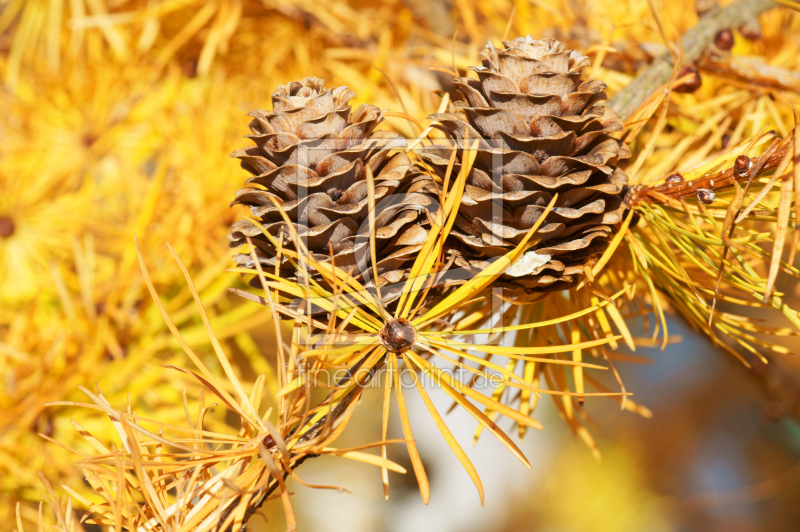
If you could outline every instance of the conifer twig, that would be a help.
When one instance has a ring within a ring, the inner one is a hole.
[[[746,21],[755,18],[768,9],[779,5],[772,0],[741,0],[701,19],[695,27],[685,33],[681,40],[684,61],[688,64],[699,60],[717,32],[724,29],[736,28]],[[650,67],[640,74],[628,85],[608,101],[608,107],[615,111],[623,120],[627,118],[651,95],[668,81],[674,67],[674,59],[670,53],[666,52],[654,60]]]

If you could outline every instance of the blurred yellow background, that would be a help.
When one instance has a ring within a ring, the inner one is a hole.
[[[595,59],[607,45],[615,47],[626,60],[599,62],[590,71],[616,93],[648,62],[647,46],[663,42],[648,0],[401,0],[382,2],[346,0],[0,0],[0,326],[0,523],[11,523],[16,503],[31,530],[42,491],[39,470],[63,497],[62,484],[81,491],[82,477],[74,456],[38,434],[76,446],[83,445],[72,420],[111,441],[110,426],[99,414],[69,406],[43,407],[47,401],[84,401],[78,386],[99,390],[120,409],[130,397],[136,413],[179,424],[184,417],[180,393],[198,394],[185,378],[158,365],[183,360],[179,349],[150,300],[136,261],[133,234],[137,235],[161,299],[191,345],[206,356],[211,353],[184,279],[165,244],[170,243],[189,269],[220,337],[244,380],[274,375],[269,313],[227,294],[226,289],[244,282],[223,269],[231,264],[225,236],[236,214],[227,206],[245,177],[228,153],[243,146],[249,110],[270,107],[270,95],[278,85],[313,75],[325,79],[328,86],[347,85],[357,93],[354,104],[367,102],[423,120],[439,106],[434,90],[447,88],[448,78],[429,67],[464,68],[478,63],[478,51],[487,41],[516,36],[555,37]],[[529,436],[522,447],[535,466],[530,473],[483,439],[473,451],[475,466],[486,476],[487,504],[482,510],[461,469],[430,427],[420,431],[421,449],[433,482],[431,506],[421,505],[412,474],[396,482],[391,501],[383,502],[379,476],[372,469],[320,459],[307,467],[306,480],[348,485],[354,495],[293,488],[301,530],[325,530],[758,531],[800,531],[800,365],[794,360],[775,361],[780,371],[750,373],[684,329],[685,344],[652,351],[652,363],[622,369],[636,400],[654,410],[652,421],[634,417],[602,402],[594,406],[602,464],[558,422],[556,410],[545,404],[545,432]],[[738,34],[734,53],[759,56],[769,64],[794,72],[800,71],[800,16],[787,7],[762,15],[763,38],[750,43]],[[708,76],[699,92],[678,97],[694,114],[678,117],[642,171],[669,172],[659,155],[724,104],[703,105],[726,89],[725,81]],[[672,41],[698,22],[693,1],[652,1]],[[761,122],[790,123],[790,108],[768,94],[753,93],[753,112],[764,116],[746,127],[756,132]],[[379,437],[379,401],[367,402],[347,435],[354,443]],[[282,518],[278,501],[264,506],[270,525],[255,517],[248,529],[280,529]],[[451,425],[459,441],[470,441],[474,426],[457,411]],[[406,121],[390,117],[388,126],[410,137],[414,134]],[[224,425],[224,415],[208,421]]]

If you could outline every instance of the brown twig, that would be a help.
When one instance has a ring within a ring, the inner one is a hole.
[[[247,524],[252,517],[262,506],[273,493],[280,484],[275,478],[270,478],[268,485],[257,495],[247,509],[243,519],[241,528],[238,532],[246,532],[247,528]],[[301,457],[291,464],[293,471],[307,459],[316,457],[319,455],[306,455]],[[224,522],[227,517],[227,513],[220,519],[220,523]],[[289,473],[285,472],[283,476],[284,481],[288,478]],[[226,530],[226,532],[233,532],[233,525]]]
[[[352,391],[333,407],[330,416],[326,415],[305,431],[298,439],[298,443],[306,442],[320,436],[326,428],[331,427],[332,423],[344,414],[350,405],[358,396],[358,389],[366,386],[385,362],[385,358],[370,371],[360,375],[364,380],[358,384],[357,388]],[[248,520],[256,513],[272,494],[280,484],[274,476],[249,505],[243,519],[241,527],[238,532],[246,532]],[[337,386],[345,386],[352,378],[358,378],[360,368],[365,358],[354,365],[343,378],[337,382]],[[316,458],[319,454],[306,454],[292,459],[291,470],[293,471],[309,458]],[[219,520],[220,523],[224,523],[235,504],[232,504]],[[224,532],[235,532],[232,524]],[[283,475],[283,481],[287,479],[290,474],[287,470]]]
[[[630,187],[624,200],[628,206],[632,208],[643,201],[650,203],[654,202],[666,204],[681,208],[680,200],[696,195],[702,189],[709,190],[714,192],[734,186],[732,183],[752,179],[749,173],[737,173],[733,167],[690,181],[668,181],[657,186],[641,185]],[[791,146],[790,142],[784,142],[775,146],[775,150],[771,153],[767,153],[766,161],[761,157],[753,157],[751,161],[759,174],[776,168]]]
[[[728,83],[732,80],[744,83],[751,91],[755,87],[769,92],[776,91],[783,91],[800,92],[800,73],[779,67],[767,64],[755,59],[746,57],[731,57],[726,59],[713,61],[707,58],[702,58],[698,65],[703,72],[712,74],[724,78]]]
[[[739,27],[743,22],[755,18],[763,12],[778,5],[772,0],[741,0],[713,14],[702,18],[697,25],[686,33],[681,40],[684,62],[693,63],[701,59],[705,50],[713,41],[715,35],[721,30]],[[651,95],[668,82],[674,67],[674,59],[670,53],[665,53],[654,60],[652,64],[631,83],[609,100],[608,106],[624,119],[630,116]]]

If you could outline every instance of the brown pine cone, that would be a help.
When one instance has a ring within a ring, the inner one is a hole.
[[[323,80],[311,77],[278,88],[272,96],[273,111],[253,111],[249,137],[256,145],[232,153],[253,176],[245,182],[250,186],[239,190],[233,203],[247,205],[255,218],[287,249],[296,249],[279,211],[269,199],[276,198],[310,251],[318,261],[331,261],[331,252],[337,267],[353,270],[353,275],[371,284],[366,168],[371,168],[375,181],[376,221],[376,239],[380,284],[399,281],[406,272],[405,268],[415,257],[427,235],[428,216],[424,214],[432,208],[430,180],[408,173],[412,163],[402,151],[390,157],[390,151],[408,145],[398,133],[374,129],[383,119],[383,112],[375,106],[363,104],[352,112],[348,102],[355,94],[345,86],[325,90]],[[233,223],[228,239],[232,248],[244,244],[246,235],[252,237],[260,263],[274,269],[277,253],[276,247],[246,218]],[[281,256],[280,275],[297,280],[298,273],[286,257]],[[254,267],[249,253],[234,256],[239,266]]]
[[[628,178],[616,165],[620,159],[631,157],[628,148],[610,134],[623,128],[618,115],[597,103],[606,99],[605,84],[597,80],[580,81],[582,70],[590,60],[553,39],[533,40],[530,36],[503,43],[506,49],[498,50],[490,44],[482,51],[483,66],[473,68],[480,79],[460,78],[454,80],[465,101],[456,103],[456,112],[430,115],[461,152],[467,132],[470,144],[481,138],[479,150],[467,182],[453,234],[458,265],[470,269],[484,269],[488,259],[505,254],[516,246],[538,219],[556,192],[559,196],[554,208],[535,235],[543,240],[511,267],[503,278],[506,283],[539,291],[569,288],[580,279],[585,264],[597,259],[613,236],[626,208],[620,196]],[[445,172],[452,147],[435,145],[422,150],[421,157],[442,176]]]

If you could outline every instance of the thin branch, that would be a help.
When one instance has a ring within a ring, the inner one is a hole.
[[[724,29],[736,28],[746,21],[757,17],[766,10],[779,5],[772,0],[739,0],[739,1],[715,13],[702,18],[695,27],[685,33],[681,41],[685,62],[693,63],[701,59],[705,50],[713,40],[717,32]],[[674,67],[673,57],[667,52],[654,60],[652,64],[626,87],[609,100],[608,107],[615,111],[623,120],[630,116],[652,94],[668,82]]]

